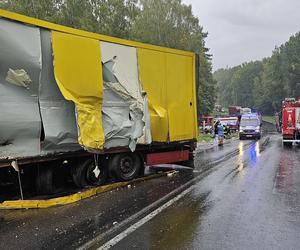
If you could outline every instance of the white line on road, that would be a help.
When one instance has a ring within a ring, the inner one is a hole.
[[[115,245],[126,237],[130,234],[149,221],[157,215],[180,199],[188,193],[193,189],[194,189],[197,184],[194,184],[184,191],[176,196],[160,207],[153,211],[149,214],[128,228],[110,240],[100,247],[99,246],[98,250],[105,250],[110,248]]]
[[[144,208],[132,216],[119,223],[104,233],[95,237],[77,249],[78,250],[84,250],[89,249],[96,245],[108,236],[112,234],[119,229],[133,221],[144,214],[148,211],[167,200],[171,197],[175,195],[179,192],[181,192],[176,196],[172,199],[165,203],[149,214],[128,228],[124,231],[113,238],[97,249],[108,249],[116,244],[133,232],[144,224],[150,220],[166,208],[167,208],[177,201],[189,192],[194,188],[195,188],[197,184],[193,184],[204,177],[209,171],[204,171],[186,183],[174,190],[170,193],[158,200],[154,202],[149,206]],[[211,162],[211,164],[216,166],[220,163],[219,161]],[[249,147],[251,143],[245,145],[244,150]],[[221,162],[227,159],[223,157],[222,158]],[[210,171],[214,169],[211,167]],[[233,158],[234,154],[231,155]],[[194,170],[196,174],[197,171]],[[181,190],[186,190],[182,192]]]

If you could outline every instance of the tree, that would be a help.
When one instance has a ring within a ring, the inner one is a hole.
[[[0,2],[0,8],[7,9],[11,11],[42,19],[50,21],[56,21],[58,12],[61,4],[62,0],[6,0],[8,1],[4,1]]]
[[[233,68],[219,70],[214,73],[214,77],[218,83],[218,99],[222,105],[228,105],[233,104],[254,107],[268,114],[272,114],[280,109],[282,101],[287,97],[294,97],[299,100],[300,96],[300,32],[295,35],[290,37],[289,41],[279,47],[276,47],[273,52],[271,57],[266,58],[259,62],[252,62],[243,64]]]
[[[5,2],[0,2],[0,8],[6,9],[23,14],[68,26],[85,30],[118,37],[123,38],[127,38],[143,42],[179,49],[188,50],[199,54],[200,60],[200,84],[198,90],[199,101],[198,101],[200,113],[208,113],[212,111],[216,97],[216,83],[213,79],[212,75],[211,56],[208,54],[209,50],[205,46],[205,39],[207,35],[199,24],[199,20],[193,15],[191,5],[185,5],[179,0],[76,0],[8,0]]]
[[[200,60],[200,84],[198,90],[198,99],[199,113],[210,113],[213,108],[216,96],[215,82],[212,77],[211,57],[208,53],[208,49],[206,48],[204,40],[208,34],[203,32],[203,28],[199,24],[199,20],[192,13],[192,7],[181,3],[181,0],[140,0],[140,10],[133,25],[133,38],[136,40],[167,47],[192,51],[199,54]]]

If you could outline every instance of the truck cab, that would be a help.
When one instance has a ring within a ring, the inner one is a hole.
[[[241,140],[245,138],[249,138],[260,139],[261,137],[261,122],[259,117],[258,114],[254,113],[250,113],[252,114],[245,114],[241,116],[239,131],[239,139]]]

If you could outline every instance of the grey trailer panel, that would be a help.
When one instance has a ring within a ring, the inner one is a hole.
[[[0,113],[0,158],[10,158],[32,156],[40,155],[40,145],[41,123],[38,101],[38,92],[41,67],[41,57],[40,32],[38,28],[28,26],[18,23],[0,19]]]
[[[72,151],[82,149],[78,143],[78,138],[76,121],[75,116],[75,108],[73,103],[64,99],[58,87],[54,77],[53,66],[53,62],[51,40],[51,31],[41,29],[42,63],[42,70],[41,75],[39,96],[40,100],[40,108],[43,124],[45,138],[42,142],[42,153],[44,154],[48,153]]]

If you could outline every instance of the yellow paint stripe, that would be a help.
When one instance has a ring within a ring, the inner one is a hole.
[[[151,179],[152,179],[167,175],[170,173],[174,172],[173,170],[171,171],[165,172],[158,174],[151,175],[146,177],[139,178],[131,181],[125,182],[119,182],[108,185],[92,188],[89,189],[82,192],[79,192],[71,195],[55,198],[44,200],[21,200],[5,201],[2,203],[0,203],[0,209],[19,209],[48,208],[52,207],[65,205],[73,203],[96,195],[122,187],[124,187],[130,184],[134,184]]]
[[[30,17],[0,9],[0,16],[5,18],[17,21],[52,30],[81,36],[100,40],[130,46],[154,50],[189,56],[193,56],[195,54],[192,52],[186,51],[168,48],[152,45],[142,43],[123,39],[108,36],[90,32],[80,30],[64,26],[52,23],[38,19]]]

